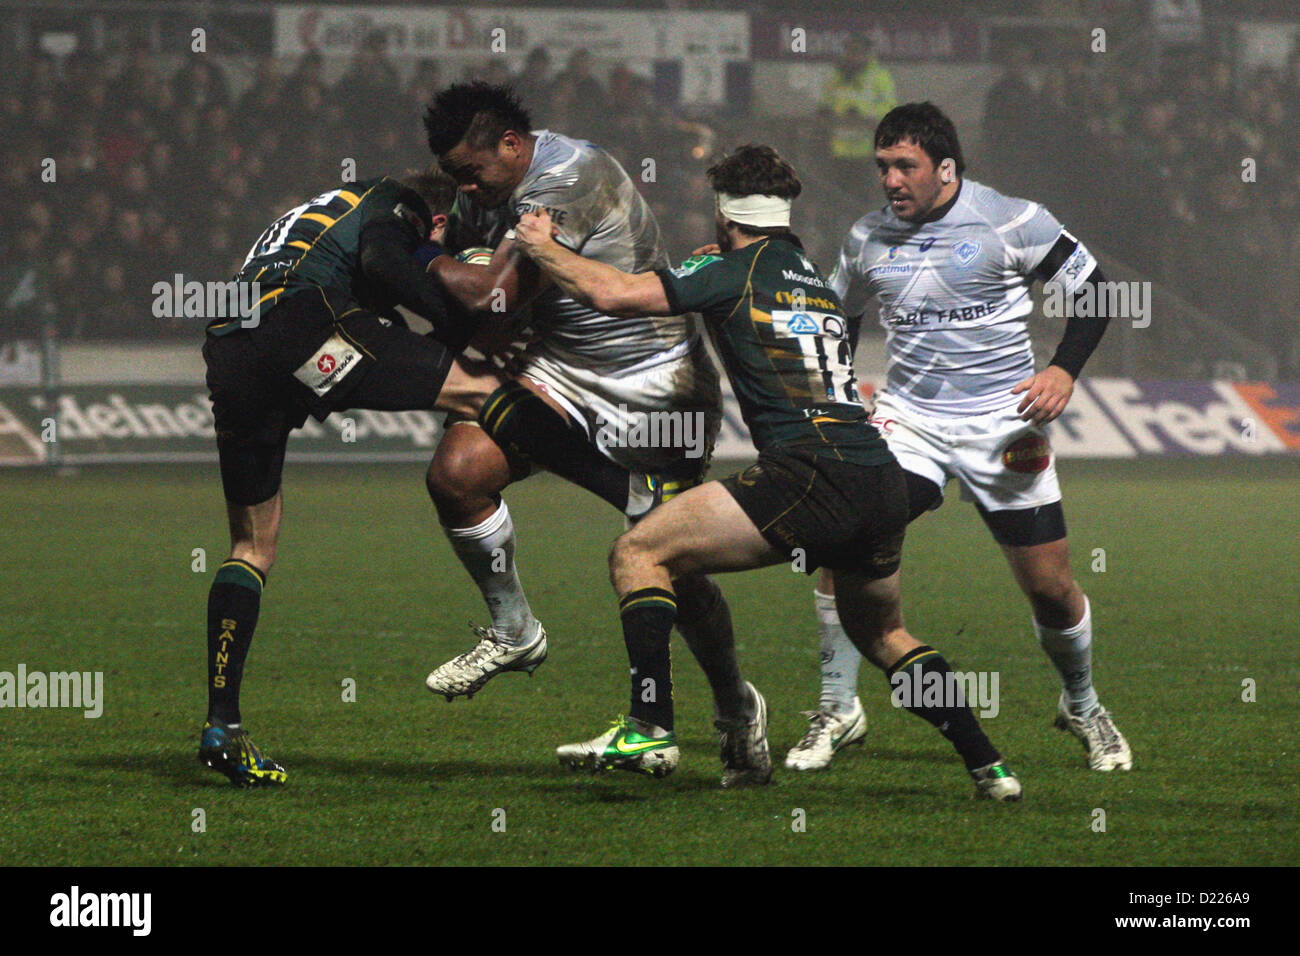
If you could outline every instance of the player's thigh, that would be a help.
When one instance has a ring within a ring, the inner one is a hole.
[[[771,565],[786,559],[767,541],[721,482],[711,481],[688,490],[653,510],[617,540],[611,561],[616,566],[625,563],[646,563],[666,567],[672,577],[702,572],[707,573],[744,570]]]
[[[382,326],[384,348],[373,365],[366,370],[361,380],[336,405],[352,408],[392,411],[436,409],[467,416],[474,416],[485,398],[506,379],[492,364],[454,356],[442,342],[403,328]]]
[[[879,431],[906,474],[909,499],[909,522],[926,511],[937,509],[943,504],[943,487],[952,473],[952,449],[934,420],[919,415],[893,402],[886,392],[877,397],[870,420]]]
[[[1060,502],[1061,494],[1053,454],[1046,429],[1020,420],[1013,407],[964,421],[954,443],[953,468],[961,483],[964,497],[975,502],[997,541],[1008,544],[1038,544],[1051,529],[1047,523],[1053,516],[1051,510],[1035,511]],[[991,518],[995,512],[1021,512],[1039,523],[1020,526],[1015,515]],[[1063,525],[1057,534],[1063,535]]]
[[[716,373],[701,345],[683,355],[630,374],[610,375],[595,369],[580,367],[541,348],[530,355],[523,374],[527,383],[554,407],[563,409],[571,421],[576,420],[608,457],[625,468],[696,482],[703,476],[721,423],[720,393]]]

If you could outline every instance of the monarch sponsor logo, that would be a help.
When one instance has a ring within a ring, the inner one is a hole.
[[[82,893],[77,885],[73,885],[68,893],[57,893],[51,896],[50,926],[62,928],[97,927],[110,928],[129,927],[135,937],[148,936],[151,930],[152,893]]]
[[[183,274],[177,272],[171,282],[161,281],[154,284],[151,291],[154,295],[152,314],[157,318],[196,318],[208,320],[239,318],[241,327],[254,328],[260,324],[261,287],[257,281],[200,282],[196,280],[186,281]]]
[[[0,671],[0,708],[59,708],[82,709],[84,719],[98,719],[103,713],[103,672],[28,672],[25,664],[19,663],[16,672]]]
[[[810,285],[823,288],[826,287],[825,281],[819,276],[808,274],[801,274],[789,269],[785,269],[782,273],[784,280],[797,283],[804,285]]]
[[[1003,464],[1008,470],[1019,473],[1034,473],[1044,471],[1051,463],[1051,446],[1045,436],[1029,435],[1019,439],[1008,446],[1002,454]]]
[[[971,707],[982,718],[995,718],[1000,710],[999,696],[1000,672],[923,672],[913,667],[894,674],[891,678],[891,704],[897,708],[936,707],[954,708]]]
[[[603,414],[598,416],[599,426],[595,441],[602,450],[613,448],[662,448],[681,449],[687,459],[700,459],[705,453],[708,442],[707,415],[701,411],[670,411],[632,412],[625,404],[619,404],[617,418],[611,418]]]

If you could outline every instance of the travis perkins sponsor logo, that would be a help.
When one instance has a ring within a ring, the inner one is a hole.
[[[73,885],[68,893],[57,893],[51,896],[50,926],[64,928],[93,927],[129,927],[135,937],[148,936],[151,931],[151,915],[152,901],[150,893],[82,893],[77,885]]]

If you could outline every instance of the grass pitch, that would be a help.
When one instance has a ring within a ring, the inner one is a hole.
[[[1135,749],[1135,770],[1105,775],[1087,771],[1079,744],[1050,726],[1059,685],[1033,637],[1026,606],[974,509],[957,498],[912,526],[904,562],[909,628],[944,651],[955,669],[999,672],[1001,712],[984,725],[1025,781],[1021,806],[978,804],[950,746],[923,722],[890,706],[883,677],[865,666],[859,687],[870,725],[866,746],[843,753],[826,773],[799,776],[778,766],[818,697],[818,655],[810,579],[781,567],[721,579],[733,609],[743,670],[768,697],[776,781],[763,790],[721,791],[707,687],[683,644],[674,642],[682,766],[670,779],[571,776],[554,761],[554,745],[595,735],[626,706],[626,660],[603,557],[621,522],[602,503],[546,475],[510,489],[524,583],[552,638],[551,658],[534,676],[504,675],[469,702],[444,703],[422,687],[427,670],[473,643],[465,622],[484,619],[479,600],[437,529],[417,465],[330,469],[288,468],[285,525],[246,675],[242,709],[256,741],[291,772],[284,790],[242,793],[194,760],[203,712],[206,589],[228,546],[215,467],[89,470],[68,478],[28,472],[0,474],[7,587],[0,594],[0,671],[104,671],[104,716],[91,720],[72,710],[0,709],[0,859],[21,864],[881,864],[1084,865],[1292,864],[1300,857],[1300,809],[1294,799],[1300,678],[1296,649],[1296,493],[1300,461],[1200,460],[1062,464],[1075,570],[1094,604],[1096,685]],[[1244,679],[1255,681],[1255,702],[1242,701]],[[355,702],[343,701],[344,679],[355,680]],[[206,571],[196,573],[194,548],[205,549]]]

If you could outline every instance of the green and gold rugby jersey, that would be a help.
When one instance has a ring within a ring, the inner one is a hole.
[[[837,295],[795,242],[781,238],[767,238],[722,254],[691,257],[676,269],[658,270],[672,312],[698,311],[702,315],[724,365],[756,448],[761,452],[771,446],[795,448],[862,465],[886,464],[892,457],[879,433],[870,423],[857,391],[848,326]]]
[[[369,297],[355,285],[364,282],[360,267],[360,235],[363,226],[376,217],[397,215],[409,221],[415,229],[426,234],[432,217],[425,202],[414,191],[388,176],[348,184],[323,193],[281,215],[260,236],[249,251],[234,281],[258,283],[258,306],[263,314],[284,297],[305,289],[328,288],[349,291],[363,300]],[[216,320],[208,326],[208,334],[220,336],[241,329],[240,318]]]

